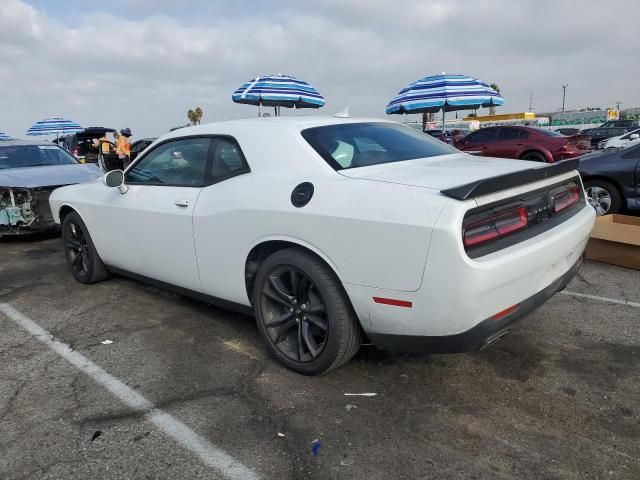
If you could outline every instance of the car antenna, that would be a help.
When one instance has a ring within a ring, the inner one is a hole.
[[[349,111],[349,107],[347,106],[341,111],[335,114],[334,117],[339,118],[350,118]]]

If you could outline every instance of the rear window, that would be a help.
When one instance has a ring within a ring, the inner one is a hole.
[[[368,166],[442,155],[457,153],[457,150],[440,141],[406,126],[390,123],[353,123],[310,128],[302,131],[302,135],[305,139],[334,169],[338,170]]]
[[[74,164],[78,163],[74,157],[56,145],[17,145],[13,146],[0,146],[0,169],[17,168],[39,166],[64,165]]]
[[[553,137],[561,137],[566,136],[561,133],[557,131],[553,130],[536,127],[526,127],[531,130],[542,134],[546,136]]]

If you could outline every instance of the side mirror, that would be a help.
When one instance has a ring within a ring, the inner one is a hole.
[[[640,138],[640,134],[634,133],[635,134],[631,134],[629,138],[631,140],[635,140],[639,138]]]
[[[105,185],[109,187],[117,187],[121,194],[127,193],[128,188],[124,183],[124,172],[121,170],[112,170],[107,173],[103,178]]]

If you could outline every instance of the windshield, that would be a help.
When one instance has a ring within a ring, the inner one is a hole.
[[[307,129],[302,131],[302,135],[313,148],[336,170],[340,170],[428,157],[457,153],[456,149],[426,134],[421,133],[410,127],[397,124],[381,123],[356,123],[324,126]]]
[[[63,165],[78,164],[77,160],[71,155],[59,147],[54,145],[14,145],[12,146],[0,146],[0,169],[18,168],[40,166]]]

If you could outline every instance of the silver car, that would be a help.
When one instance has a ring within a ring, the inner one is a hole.
[[[61,186],[75,184],[92,180],[100,176],[101,172],[97,165],[79,163],[70,153],[54,144],[46,142],[34,142],[18,140],[0,141],[0,236],[26,234],[49,229],[57,228],[52,216],[48,200],[49,196],[54,189]]]

